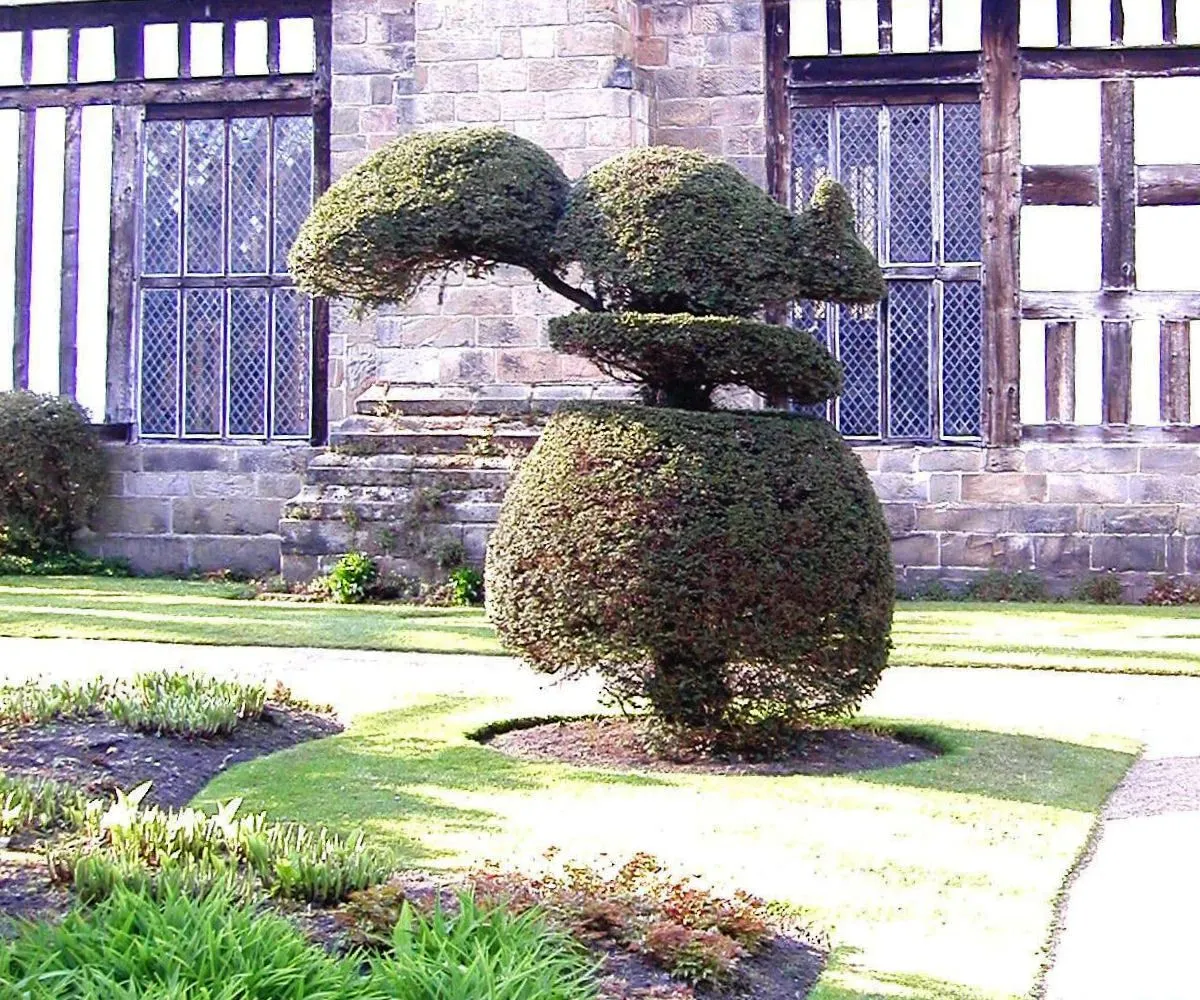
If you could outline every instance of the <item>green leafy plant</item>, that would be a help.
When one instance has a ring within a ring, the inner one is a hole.
[[[976,601],[997,602],[1032,603],[1047,601],[1049,597],[1044,579],[1035,573],[1024,571],[1008,572],[1000,570],[990,570],[968,583],[965,589],[966,596]]]
[[[0,392],[0,529],[4,529],[0,554],[32,560],[34,564],[69,553],[75,532],[85,526],[107,487],[107,468],[102,445],[90,425],[86,412],[77,403],[62,397],[22,392]]]
[[[472,567],[461,566],[449,572],[447,581],[449,585],[451,603],[456,606],[468,606],[482,604],[484,599],[484,577],[480,571]]]
[[[367,597],[371,586],[378,577],[378,566],[369,556],[360,552],[352,552],[342,557],[335,565],[326,578],[331,599],[337,603],[362,603]]]
[[[105,711],[115,721],[132,729],[163,735],[210,737],[231,734],[241,721],[257,719],[262,715],[267,694],[261,685],[250,685],[193,674],[164,670],[135,676],[128,684],[118,686],[105,704]]]
[[[1154,581],[1142,602],[1147,605],[1158,606],[1182,606],[1200,604],[1200,584],[1194,584],[1171,577],[1160,577]]]
[[[63,831],[97,830],[104,802],[91,799],[83,792],[69,785],[49,780],[30,780],[0,774],[0,836],[10,836],[20,833],[46,834]]]
[[[134,575],[128,563],[122,560],[89,557],[73,552],[60,553],[37,558],[6,554],[4,540],[0,537],[0,575],[55,576],[98,576],[112,578],[126,578]]]
[[[1118,605],[1123,603],[1125,599],[1124,588],[1118,576],[1114,573],[1099,573],[1090,576],[1075,587],[1072,596],[1078,600],[1101,605]]]
[[[18,684],[0,687],[0,723],[23,725],[42,724],[56,719],[79,718],[102,713],[113,694],[113,687],[101,677],[80,683],[62,682],[46,683],[38,679],[32,679]]]

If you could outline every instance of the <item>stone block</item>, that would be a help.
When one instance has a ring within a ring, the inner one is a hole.
[[[255,490],[258,497],[281,501],[293,498],[300,492],[304,479],[303,475],[292,473],[266,473],[255,476]]]
[[[480,347],[528,346],[536,346],[539,342],[541,326],[538,320],[531,317],[513,317],[509,318],[483,318],[478,320],[477,333],[477,342]]]
[[[239,497],[231,499],[177,499],[173,501],[172,526],[175,534],[252,536],[277,533],[281,514],[282,501],[274,499],[252,499],[248,497]]]
[[[463,347],[473,345],[476,335],[476,320],[471,316],[413,316],[380,318],[376,326],[379,345],[385,347]]]
[[[927,478],[912,474],[878,472],[871,474],[871,480],[881,501],[902,501],[921,502],[929,500],[929,484]]]
[[[239,473],[302,473],[314,457],[319,454],[319,450],[307,445],[266,445],[262,446],[240,446],[235,449],[236,469]]]
[[[888,525],[889,530],[893,536],[903,536],[914,532],[918,525],[918,509],[914,504],[894,503],[886,503],[882,505],[885,519]]]
[[[468,562],[477,566],[482,566],[485,561],[488,541],[493,530],[493,526],[464,526],[462,538]]]
[[[481,385],[496,381],[496,360],[494,351],[473,349],[463,350],[454,349],[441,351],[439,382],[443,384]]]
[[[921,471],[936,472],[981,472],[984,467],[984,452],[982,448],[969,447],[941,447],[939,448],[922,448],[917,453],[917,469]]]
[[[243,538],[209,537],[195,539],[192,545],[191,558],[191,569],[203,572],[218,572],[223,570],[255,576],[279,572],[281,560],[281,545],[278,537],[259,537]]]
[[[255,482],[252,474],[214,473],[194,473],[189,478],[191,496],[202,499],[251,497],[255,496]]]
[[[539,120],[545,117],[545,104],[547,95],[543,93],[519,93],[506,92],[499,94],[501,119],[506,122],[513,121]]]
[[[473,282],[469,285],[447,288],[442,296],[444,314],[449,315],[495,316],[510,315],[512,311],[512,293],[507,287],[490,285],[479,282]]]
[[[713,111],[715,106],[714,102],[698,99],[678,99],[658,102],[655,107],[657,114],[657,121],[660,127],[667,126],[689,127],[708,126],[713,124]]]
[[[1140,458],[1139,471],[1146,473],[1155,473],[1167,475],[1192,476],[1200,475],[1200,446],[1186,446],[1159,445],[1140,448]]]
[[[985,452],[985,471],[994,473],[1015,472],[1025,472],[1025,453],[1018,448],[987,448]]]
[[[929,481],[929,500],[934,503],[958,503],[962,498],[962,475],[955,473],[929,473],[928,477]]]
[[[480,90],[480,80],[478,66],[475,62],[422,63],[417,68],[417,79],[418,87],[428,93],[453,93],[474,92]]]
[[[378,377],[385,381],[408,383],[434,384],[438,381],[440,373],[440,351],[434,347],[380,352]]]
[[[984,506],[918,506],[916,510],[916,526],[918,530],[957,533],[975,533],[979,534],[1001,531],[1006,527],[1005,508]]]
[[[943,534],[941,538],[940,558],[942,566],[985,569],[997,569],[1010,572],[1033,569],[1034,563],[1034,548],[1033,539],[1020,535],[980,534]]]
[[[126,473],[125,478],[125,496],[130,497],[164,497],[187,496],[191,494],[190,475],[185,472],[145,472],[141,473]]]
[[[1080,503],[1123,503],[1130,500],[1130,477],[1125,475],[1101,473],[1048,473],[1046,477],[1048,486],[1047,497],[1051,502]]]
[[[1138,470],[1138,448],[1108,445],[1099,446],[1069,445],[1032,445],[1025,448],[1026,471],[1031,472],[1092,473],[1131,473]]]
[[[1166,535],[1176,531],[1179,526],[1179,508],[1172,506],[1118,506],[1092,508],[1087,511],[1085,519],[1085,530],[1093,534],[1159,534]]]
[[[592,56],[615,56],[621,53],[621,37],[622,33],[616,24],[594,22],[588,23],[567,25],[556,30],[555,49],[557,55],[561,57]]]
[[[934,534],[908,534],[892,538],[892,557],[898,567],[940,567],[938,535]]]
[[[480,62],[478,66],[478,76],[479,90],[487,92],[524,91],[528,84],[528,73],[525,61],[499,58]]]
[[[116,473],[129,471],[133,472],[142,471],[143,446],[121,443],[104,444],[105,461],[110,472]]]
[[[94,540],[94,548],[89,549],[102,557],[126,560],[137,573],[148,575],[166,574],[181,575],[193,569],[188,540],[180,537],[164,536],[148,537],[144,536],[110,535]]]
[[[892,446],[880,449],[877,470],[883,473],[915,473],[917,466],[917,449],[899,446]]]
[[[564,59],[554,58],[552,59],[532,59],[528,61],[528,90],[533,91],[553,91],[597,88],[601,86],[606,69],[604,61],[598,58],[580,58]]]
[[[1200,535],[1190,535],[1185,538],[1185,568],[1187,573],[1192,574],[1200,574]]]
[[[1008,531],[1025,534],[1070,534],[1080,530],[1080,509],[1073,505],[1048,504],[1038,504],[1009,506],[995,512],[996,520]]]
[[[1200,504],[1200,476],[1187,476],[1139,474],[1129,477],[1129,499],[1136,503],[1167,503]]]
[[[142,445],[142,467],[145,472],[196,472],[228,469],[234,464],[230,448],[218,445],[181,444]]]
[[[551,26],[527,26],[520,28],[522,54],[527,59],[549,59],[555,57],[556,29]]]
[[[965,473],[961,480],[961,497],[964,502],[1009,502],[1016,503],[1047,500],[1047,479],[1045,475],[999,472]]]
[[[561,377],[562,356],[552,351],[533,349],[500,350],[497,361],[497,377],[500,381],[512,383],[534,383],[558,381]]]
[[[1092,569],[1100,571],[1122,571],[1164,572],[1166,568],[1166,538],[1161,535],[1099,535],[1092,538]]]
[[[91,526],[96,533],[103,535],[115,534],[146,535],[150,536],[169,534],[171,530],[171,501],[167,499],[153,499],[127,497],[106,499],[102,502],[92,519]]]
[[[1091,564],[1091,544],[1087,537],[1079,535],[1037,535],[1032,540],[1035,567],[1039,573],[1079,579],[1089,573]]]

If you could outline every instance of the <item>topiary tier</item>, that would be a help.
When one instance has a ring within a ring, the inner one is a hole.
[[[688,150],[650,146],[610,159],[569,189],[538,147],[495,129],[470,129],[404,138],[337,183],[320,201],[293,251],[292,266],[300,285],[316,292],[347,294],[368,303],[408,297],[428,277],[456,263],[481,274],[500,263],[517,264],[585,310],[550,322],[551,345],[589,359],[613,376],[640,384],[645,405],[572,408],[554,415],[508,491],[489,549],[486,580],[489,612],[505,645],[544,672],[570,675],[596,669],[618,703],[647,706],[662,723],[728,744],[854,710],[875,687],[887,661],[894,589],[888,531],[863,466],[826,422],[773,412],[710,412],[719,386],[746,386],[773,402],[822,403],[841,391],[841,367],[809,333],[750,318],[764,309],[802,299],[861,304],[880,300],[885,290],[879,267],[854,232],[852,207],[844,190],[828,179],[819,184],[811,208],[795,217],[722,160]],[[568,284],[572,265],[584,284]]]

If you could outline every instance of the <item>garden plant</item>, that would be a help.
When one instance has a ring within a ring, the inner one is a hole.
[[[866,304],[885,294],[879,267],[855,234],[849,196],[831,180],[819,184],[811,206],[796,217],[729,165],[696,151],[643,147],[603,163],[573,186],[545,150],[499,129],[479,128],[412,135],[389,145],[343,177],[318,202],[291,252],[291,271],[307,291],[355,299],[364,306],[402,301],[455,266],[474,276],[515,264],[580,308],[550,323],[550,343],[640,387],[642,405],[577,406],[556,413],[510,488],[487,557],[486,588],[489,613],[504,644],[542,671],[570,675],[599,669],[609,694],[622,705],[645,705],[671,733],[698,734],[711,743],[740,744],[854,710],[875,686],[887,662],[894,590],[888,532],[863,467],[828,423],[787,412],[715,410],[721,387],[748,390],[771,403],[821,404],[841,391],[841,367],[810,333],[754,317],[779,314],[795,300]]]

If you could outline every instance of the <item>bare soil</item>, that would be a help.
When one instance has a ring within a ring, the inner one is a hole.
[[[183,807],[217,774],[234,764],[340,731],[340,725],[329,716],[269,705],[260,720],[241,722],[233,734],[226,738],[190,739],[134,732],[101,720],[71,720],[34,727],[0,726],[0,772],[27,779],[50,779],[71,784],[97,796],[112,795],[116,789],[128,790],[148,780],[153,782],[146,802],[172,807]]]
[[[893,735],[860,728],[816,729],[797,733],[793,744],[780,756],[764,761],[688,752],[664,753],[656,750],[648,739],[645,726],[638,720],[615,717],[611,718],[568,720],[518,728],[496,735],[485,741],[494,748],[523,759],[550,760],[581,766],[628,770],[672,771],[732,775],[832,775],[899,766],[937,757],[937,751],[928,745],[908,741]]]

